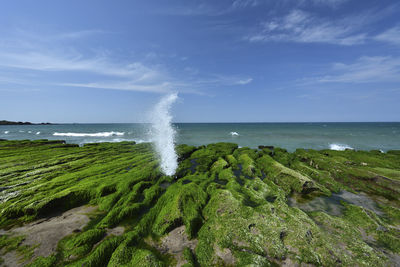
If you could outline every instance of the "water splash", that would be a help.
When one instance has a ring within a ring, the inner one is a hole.
[[[176,132],[171,123],[172,121],[172,116],[170,113],[171,105],[176,101],[178,97],[177,93],[173,93],[165,96],[157,103],[151,117],[152,127],[151,131],[152,139],[154,142],[156,151],[159,155],[161,164],[160,165],[161,169],[165,175],[173,175],[178,167],[177,156],[175,149],[174,143]]]
[[[330,146],[329,146],[331,150],[342,151],[346,150],[347,149],[353,150],[355,149],[345,144],[339,144],[333,143],[335,144],[330,144]]]

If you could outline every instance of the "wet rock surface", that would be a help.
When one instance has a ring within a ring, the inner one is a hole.
[[[184,257],[185,248],[189,249],[194,252],[198,242],[196,239],[189,240],[187,235],[185,231],[185,226],[180,226],[169,232],[166,236],[161,239],[159,243],[156,243],[152,240],[147,242],[151,245],[157,248],[161,253],[165,254],[169,254],[173,256],[176,261],[176,266],[181,266],[189,262]]]
[[[372,211],[377,214],[383,216],[384,214],[380,208],[378,207],[377,203],[365,194],[362,193],[356,194],[343,190],[338,193],[334,193],[330,196],[319,196],[312,198],[305,198],[301,195],[296,195],[289,198],[288,202],[289,206],[297,207],[307,212],[318,211],[326,212],[331,215],[338,216],[342,215],[345,210],[345,206],[341,202],[346,202],[366,209]]]
[[[53,217],[45,218],[32,222],[20,227],[16,227],[9,230],[8,231],[0,230],[0,235],[7,235],[11,237],[16,237],[23,236],[23,241],[18,245],[23,246],[33,247],[33,258],[41,256],[47,257],[56,252],[58,242],[63,238],[73,233],[80,233],[90,220],[87,214],[93,212],[97,208],[92,206],[83,206],[81,207],[75,208]],[[24,259],[14,252],[10,251],[11,255],[5,255],[5,259],[4,264],[7,266],[22,266],[30,260],[24,262]]]

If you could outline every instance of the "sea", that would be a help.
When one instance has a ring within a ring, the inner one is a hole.
[[[176,131],[175,144],[204,145],[219,142],[233,142],[242,147],[256,148],[261,145],[280,147],[292,152],[298,148],[313,149],[319,150],[324,149],[342,150],[346,149],[367,150],[380,150],[384,152],[391,150],[400,150],[400,122],[363,123],[358,123],[176,123],[172,125]],[[145,142],[152,142],[151,125],[140,123],[113,124],[64,124],[42,125],[0,125],[0,139],[15,140],[27,139],[32,140],[39,139],[60,140],[81,145],[87,143],[133,141],[138,143]]]

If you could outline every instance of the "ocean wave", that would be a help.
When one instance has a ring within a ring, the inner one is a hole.
[[[129,142],[133,141],[138,144],[143,143],[153,142],[151,140],[135,139],[127,139],[119,138],[115,138],[110,141],[108,142],[120,142],[129,141]]]
[[[230,132],[230,135],[233,136],[238,136],[240,135],[236,132]]]
[[[345,144],[337,144],[333,143],[335,144],[330,144],[330,146],[329,146],[331,150],[341,151],[345,151],[343,150],[350,149],[352,150],[355,149]]]
[[[134,141],[138,144],[143,143],[149,143],[154,141],[149,139],[150,140],[137,139],[133,139],[135,140],[131,140]]]
[[[37,134],[35,135],[38,135],[42,132],[39,131],[35,133]]]
[[[118,132],[110,131],[112,132],[107,132],[89,133],[75,133],[71,132],[67,133],[61,133],[57,132],[53,133],[53,136],[58,136],[77,137],[103,137],[118,136],[122,136],[126,133],[124,132]]]
[[[8,131],[4,131],[4,134],[8,134],[10,132]]]

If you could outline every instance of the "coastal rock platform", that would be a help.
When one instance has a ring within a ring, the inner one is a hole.
[[[292,153],[277,147],[261,146],[257,149],[241,148],[231,143],[220,143],[198,146],[178,145],[179,165],[175,176],[164,176],[160,170],[157,156],[149,143],[136,144],[132,142],[86,144],[81,147],[58,141],[41,140],[31,141],[27,140],[13,141],[1,140],[0,146],[0,266],[55,266],[398,266],[400,259],[400,151],[343,151],[298,149]]]

